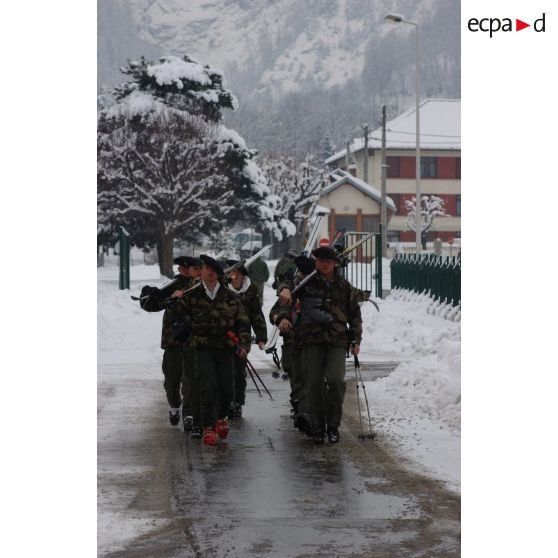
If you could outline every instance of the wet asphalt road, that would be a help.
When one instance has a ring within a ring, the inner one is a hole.
[[[112,558],[236,557],[257,556],[273,558],[304,557],[347,557],[448,558],[460,555],[459,496],[446,491],[442,484],[406,471],[385,451],[380,441],[359,441],[355,389],[349,373],[340,444],[317,446],[308,438],[293,429],[288,407],[288,382],[273,380],[267,372],[263,376],[275,399],[259,398],[254,388],[249,385],[244,417],[234,422],[228,439],[215,447],[208,447],[161,420],[154,425],[149,438],[139,447],[129,449],[131,458],[153,463],[153,472],[141,479],[132,506],[144,513],[149,509],[155,517],[168,519],[164,526],[130,542],[126,549],[106,555]],[[389,373],[389,366],[367,367],[363,365],[364,380]],[[161,418],[167,412],[162,405]]]

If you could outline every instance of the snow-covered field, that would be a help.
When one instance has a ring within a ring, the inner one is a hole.
[[[460,324],[426,313],[428,303],[422,300],[406,301],[389,299],[379,301],[380,313],[369,303],[363,303],[364,336],[360,358],[362,363],[394,361],[401,363],[390,376],[366,383],[375,431],[379,434],[378,442],[386,445],[403,459],[413,469],[444,481],[451,489],[459,491],[460,471]],[[130,291],[118,291],[116,281],[98,280],[98,442],[99,450],[98,473],[109,479],[110,492],[99,492],[99,551],[115,550],[129,539],[157,527],[153,521],[126,513],[126,498],[132,498],[120,481],[130,474],[130,468],[136,467],[138,476],[145,473],[144,467],[118,461],[119,447],[130,442],[130,437],[141,437],[154,417],[153,412],[164,400],[161,367],[162,352],[160,348],[161,314],[143,312],[129,294],[137,294],[144,283],[163,285],[167,279],[158,275],[156,266],[135,266]],[[264,312],[267,316],[275,298],[275,293],[268,284],[265,291]],[[254,348],[251,358],[256,366],[260,363],[270,364],[272,358]],[[125,375],[134,375],[133,391]],[[352,366],[348,362],[347,378],[352,378]],[[271,276],[277,261],[269,261]]]

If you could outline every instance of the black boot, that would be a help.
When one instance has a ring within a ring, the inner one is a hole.
[[[324,436],[323,432],[316,432],[312,435],[312,439],[315,444],[323,444],[324,442]]]
[[[327,430],[327,435],[330,443],[338,443],[340,439],[338,428],[334,427],[329,427]]]
[[[188,431],[192,430],[193,422],[193,417],[189,415],[185,415],[187,416],[183,416],[183,423],[184,431]]]
[[[169,420],[170,424],[174,426],[179,424],[180,419],[180,411],[178,410],[175,411],[171,410],[169,412]]]
[[[296,428],[302,433],[307,435],[311,435],[311,429],[310,420],[307,415],[303,413],[298,413],[300,414],[295,415],[294,424],[295,428]]]

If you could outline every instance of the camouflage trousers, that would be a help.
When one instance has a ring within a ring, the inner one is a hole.
[[[342,408],[346,386],[345,379],[346,352],[345,348],[322,344],[313,344],[305,347],[306,383],[310,417],[314,434],[324,434],[326,425],[330,427],[339,427],[342,415]]]
[[[222,419],[227,416],[233,397],[234,354],[232,349],[220,349],[205,347],[196,347],[194,353],[196,383],[199,395],[200,423],[201,427],[213,427],[217,419]],[[195,415],[193,423],[197,424]]]
[[[234,397],[233,399],[235,403],[243,405],[245,404],[245,398],[247,383],[246,359],[241,359],[235,355],[234,358]]]
[[[170,407],[179,408],[182,404],[182,409],[183,415],[192,415],[192,385],[194,373],[194,367],[192,350],[187,347],[182,348],[177,346],[172,346],[165,349],[163,357],[162,368],[164,376],[164,387],[168,403]]]
[[[294,343],[283,343],[281,350],[281,365],[284,371],[288,376],[291,388],[290,399],[291,406],[298,412],[305,410],[300,408],[302,401],[306,401],[305,392],[305,387],[306,379],[305,374],[304,351],[303,347],[299,347]]]

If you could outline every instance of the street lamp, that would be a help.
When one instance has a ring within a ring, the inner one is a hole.
[[[419,104],[420,96],[419,44],[419,39],[418,24],[414,22],[404,19],[402,15],[398,14],[387,14],[384,18],[385,21],[390,21],[396,23],[403,23],[411,25],[415,27],[416,47],[416,83],[415,87],[416,93],[416,221],[416,249],[418,254],[422,251],[421,233],[421,189],[420,180],[421,176],[420,153],[420,108]]]

